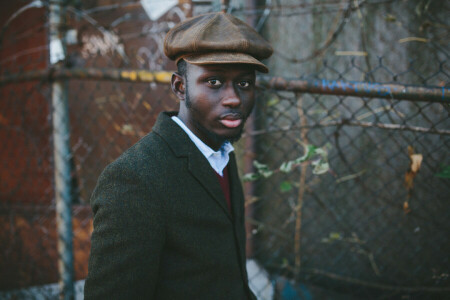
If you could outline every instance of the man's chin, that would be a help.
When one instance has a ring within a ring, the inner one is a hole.
[[[221,145],[227,141],[231,143],[237,142],[241,137],[243,132],[243,130],[241,127],[236,133],[230,134],[220,134],[213,132],[208,132],[208,138],[216,144],[219,145]]]
[[[232,130],[226,130],[224,133],[223,129],[219,130],[223,132],[221,132],[211,131],[202,126],[201,124],[197,123],[197,128],[203,132],[207,137],[209,141],[216,145],[221,145],[228,140],[231,144],[237,141],[241,138],[243,131],[244,125],[244,121],[239,127]]]
[[[223,139],[230,142],[231,143],[237,142],[241,137],[243,132],[243,126],[241,126],[236,134],[230,135],[222,136]]]

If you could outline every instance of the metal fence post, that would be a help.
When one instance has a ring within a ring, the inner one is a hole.
[[[56,215],[58,234],[58,266],[60,277],[60,299],[74,299],[73,245],[72,242],[73,237],[72,226],[71,203],[71,167],[70,160],[71,156],[70,141],[70,132],[68,98],[68,85],[67,80],[60,80],[52,83],[52,99],[53,113],[52,117],[53,125],[54,164]],[[53,0],[49,6],[49,20],[50,64],[52,65],[65,59],[66,55],[64,32],[60,32],[65,19],[64,0]]]

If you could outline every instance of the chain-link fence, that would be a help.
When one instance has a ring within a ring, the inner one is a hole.
[[[2,5],[0,47],[0,153],[3,161],[0,170],[0,221],[4,229],[0,235],[0,298],[56,298],[59,289],[51,283],[62,281],[67,295],[67,282],[86,278],[92,225],[89,197],[103,168],[150,130],[160,111],[177,109],[177,103],[167,83],[174,65],[163,56],[162,41],[168,29],[188,16],[222,8],[252,24],[273,44],[276,54],[269,60],[270,76],[258,76],[258,101],[244,136],[235,146],[243,175],[252,172],[259,178],[245,183],[249,266],[252,287],[260,299],[297,299],[438,298],[450,294],[449,231],[449,99],[448,4],[431,1],[230,1],[118,1],[91,1],[62,2],[21,1]],[[64,198],[72,214],[70,232],[61,232]],[[73,236],[73,253],[64,258],[65,249],[59,245],[67,237]],[[56,3],[62,19],[52,23]],[[83,287],[82,281],[75,286],[75,294],[81,294]],[[58,274],[65,271],[75,276],[63,279]],[[58,168],[58,159],[65,161],[65,169]],[[66,108],[58,106],[65,99]]]

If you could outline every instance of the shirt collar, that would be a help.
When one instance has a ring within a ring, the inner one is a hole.
[[[186,133],[192,141],[208,161],[213,169],[221,176],[223,176],[223,170],[229,162],[229,154],[235,149],[228,140],[222,144],[221,148],[217,151],[215,151],[198,138],[177,116],[171,116],[172,120],[180,126]]]

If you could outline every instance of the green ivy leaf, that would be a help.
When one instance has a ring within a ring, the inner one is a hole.
[[[246,182],[247,181],[255,181],[261,177],[259,174],[252,173],[248,173],[246,174],[242,177],[242,181]]]
[[[280,185],[280,188],[281,192],[287,192],[291,190],[292,190],[292,185],[291,183],[287,181],[283,181]]]
[[[439,173],[438,173],[434,175],[441,178],[450,179],[450,166],[441,166],[441,169]]]
[[[273,175],[273,171],[270,170],[266,164],[263,164],[255,160],[253,163],[254,167],[257,169],[257,173],[261,175],[262,177],[267,178]]]
[[[256,159],[253,163],[254,166],[258,171],[263,170],[268,170],[268,166],[265,164],[263,164],[259,162]]]
[[[280,171],[286,173],[288,173],[292,171],[292,168],[294,164],[294,161],[290,161],[286,162],[283,162],[280,167]]]
[[[260,173],[262,177],[267,178],[273,175],[274,172],[270,170],[264,170],[260,171]]]
[[[342,239],[342,235],[340,233],[336,232],[332,232],[330,233],[329,234],[329,239],[332,240],[340,240]]]
[[[328,172],[330,168],[328,162],[321,159],[317,159],[319,160],[312,161],[312,163],[311,163],[314,167],[313,171],[311,172],[316,175],[320,175]]]
[[[327,157],[327,151],[322,148],[317,148],[315,149],[314,150],[315,154],[325,158]]]
[[[301,163],[307,160],[316,154],[316,152],[318,148],[313,145],[307,144],[300,142],[304,149],[304,155],[294,160],[294,163],[297,164]]]
[[[272,98],[268,101],[266,105],[268,106],[266,107],[270,107],[275,105],[278,104],[280,100],[278,99],[280,98],[275,97],[273,98]]]

